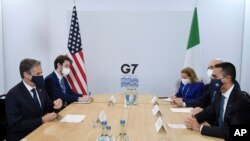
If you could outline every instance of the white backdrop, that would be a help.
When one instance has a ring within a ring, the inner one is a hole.
[[[250,86],[249,88],[250,80],[250,74],[249,76],[250,68],[250,39],[249,41],[250,35],[250,5],[250,1],[248,0],[246,2],[245,8],[246,12],[245,13],[244,30],[243,46],[242,55],[242,66],[241,83],[241,87],[245,90],[250,93]]]
[[[4,68],[4,55],[3,50],[4,52],[3,43],[3,38],[2,23],[2,12],[0,9],[0,65],[1,63],[0,68],[0,95],[5,93],[5,83]],[[2,3],[0,0],[0,7],[2,7]]]
[[[125,1],[119,0],[80,0],[76,2],[78,11],[83,44],[85,49],[87,70],[89,86],[93,93],[102,93],[115,92],[119,91],[121,71],[120,73],[120,66],[124,63],[139,63],[137,74],[140,78],[140,92],[151,93],[162,95],[168,95],[175,90],[175,85],[178,80],[180,70],[182,67],[184,55],[190,24],[195,3],[195,0],[161,0],[157,1],[145,0],[129,0]],[[67,43],[70,15],[73,1],[65,0],[39,0],[35,1],[29,0],[22,1],[22,3],[18,0],[3,0],[3,10],[4,40],[6,71],[6,90],[8,90],[20,81],[18,69],[18,65],[21,59],[25,57],[30,57],[39,59],[43,62],[44,74],[46,75],[53,70],[53,61],[57,55],[64,54]],[[200,30],[201,46],[203,54],[203,65],[204,71],[203,76],[206,77],[206,66],[209,60],[215,58],[219,58],[234,63],[238,70],[237,78],[240,82],[243,31],[245,0],[204,0],[198,2],[198,11]],[[130,53],[128,48],[134,49],[134,54]],[[250,77],[246,73],[243,77]],[[174,23],[179,28],[173,27]]]

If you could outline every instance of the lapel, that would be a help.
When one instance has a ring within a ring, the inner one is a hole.
[[[238,94],[238,90],[234,87],[229,97],[227,104],[225,113],[224,117],[224,121],[226,118],[229,118],[232,111],[233,106],[235,101],[235,97],[236,98]]]
[[[23,82],[21,82],[20,85],[23,92],[23,97],[25,97],[25,101],[26,99],[28,103],[31,103],[31,105],[35,105],[35,103],[33,99],[33,98],[28,90],[25,86]],[[34,112],[36,112],[40,114],[41,112],[37,110],[36,106],[31,106]],[[39,97],[42,104],[42,102],[40,96],[41,98],[40,94]]]
[[[60,84],[59,79],[54,71],[52,72],[52,76],[56,83],[56,86],[54,87],[60,88],[61,89],[61,88]],[[61,91],[62,91],[63,90],[61,90]]]
[[[44,95],[47,94],[43,92],[42,89],[38,88],[40,89],[37,89],[38,95],[41,103],[42,111],[44,108],[45,104],[45,100],[44,97],[45,99]]]

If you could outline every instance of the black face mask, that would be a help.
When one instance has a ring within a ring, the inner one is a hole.
[[[221,87],[223,86],[223,84],[221,80],[222,79],[211,79],[211,80],[210,84],[211,88],[212,91],[216,91],[219,92]]]
[[[32,76],[31,82],[32,80],[33,84],[34,82],[36,86],[38,88],[43,88],[44,81],[44,77],[42,75],[40,76]]]

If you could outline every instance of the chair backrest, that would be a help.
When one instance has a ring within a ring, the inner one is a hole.
[[[250,97],[249,93],[248,93],[245,91],[241,91],[241,93],[245,95],[250,99]]]
[[[2,140],[6,139],[7,133],[7,121],[5,109],[5,100],[6,94],[2,95],[0,95],[0,140]]]

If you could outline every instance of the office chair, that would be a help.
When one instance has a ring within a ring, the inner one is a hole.
[[[0,95],[0,141],[5,140],[7,136],[7,121],[5,109],[5,100],[6,94],[2,95]]]

